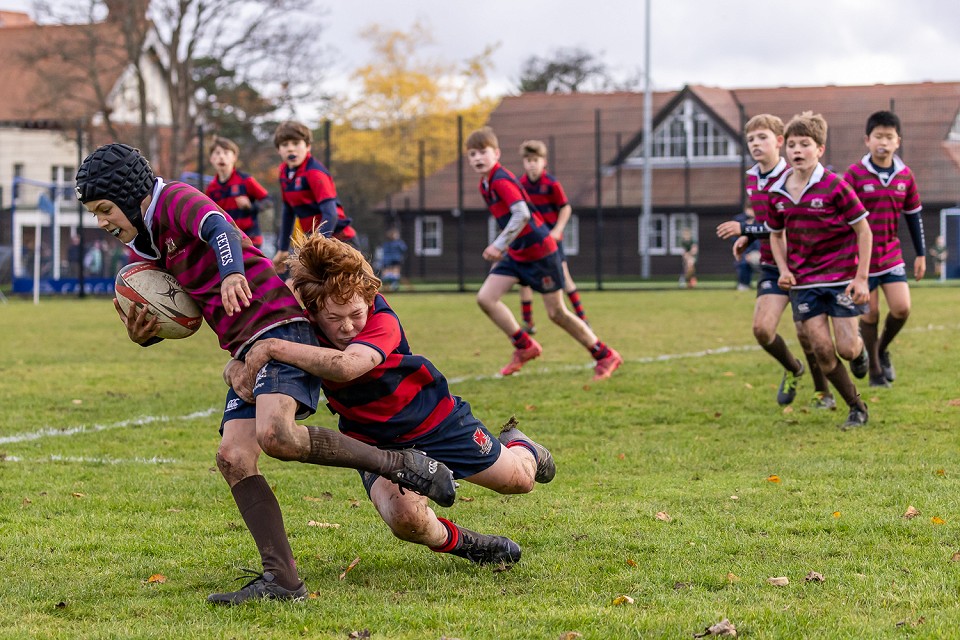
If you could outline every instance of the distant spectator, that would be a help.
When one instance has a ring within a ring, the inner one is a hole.
[[[928,252],[933,261],[934,275],[938,278],[942,277],[943,266],[948,258],[948,252],[944,235],[940,235],[936,238],[934,246],[928,249]]]
[[[408,248],[405,242],[400,237],[398,228],[391,228],[387,233],[387,240],[382,244],[381,269],[381,278],[391,291],[397,291],[400,287],[403,266]]]

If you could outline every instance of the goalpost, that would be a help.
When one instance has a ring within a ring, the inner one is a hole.
[[[940,235],[945,242],[946,258],[943,262],[939,277],[941,282],[949,278],[960,278],[960,207],[953,207],[940,210]],[[936,246],[937,238],[932,245],[927,246]],[[931,269],[935,266],[929,265]]]

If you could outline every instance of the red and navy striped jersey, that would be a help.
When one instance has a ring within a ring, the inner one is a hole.
[[[441,424],[455,408],[455,402],[449,391],[446,379],[426,357],[412,354],[399,319],[383,297],[378,294],[369,310],[367,324],[351,342],[365,345],[380,352],[383,362],[355,380],[344,382],[322,380],[322,388],[331,410],[340,416],[339,429],[345,434],[365,442],[378,444],[407,442],[429,432]],[[336,348],[319,330],[317,334],[321,347]]]
[[[491,170],[488,177],[481,178],[479,188],[483,198],[501,230],[505,228],[511,216],[510,206],[519,201],[525,201],[530,211],[531,216],[528,222],[508,248],[508,255],[517,262],[531,262],[545,258],[557,251],[557,243],[549,234],[549,228],[544,224],[543,220],[519,182],[513,174],[498,163]]]
[[[262,238],[262,233],[258,224],[257,215],[259,211],[255,203],[268,197],[268,192],[252,175],[234,170],[226,182],[221,182],[219,177],[214,177],[205,190],[206,195],[231,216],[239,229],[252,239]],[[246,196],[251,202],[252,207],[244,209],[237,206],[236,199],[241,196]]]
[[[769,189],[780,177],[788,167],[787,162],[781,157],[773,169],[767,174],[762,173],[759,163],[750,168],[746,173],[746,195],[754,211],[756,224],[764,224],[768,221],[769,197]],[[762,264],[770,266],[776,266],[768,238],[760,238],[760,259]]]
[[[520,177],[520,184],[526,192],[534,206],[535,210],[539,212],[544,222],[550,230],[557,225],[559,211],[569,203],[562,186],[551,174],[544,172],[537,181],[531,181],[525,173]]]
[[[796,278],[795,288],[846,285],[856,276],[858,261],[857,237],[851,226],[869,215],[852,188],[837,175],[818,164],[798,201],[794,201],[786,188],[786,182],[793,169],[787,170],[769,189],[770,194],[767,225],[771,231],[786,231],[788,267]]]
[[[292,170],[284,162],[279,165],[279,180],[283,201],[281,234],[278,240],[278,248],[285,251],[289,249],[291,233],[293,229],[294,220],[299,221],[301,230],[308,235],[318,230],[326,237],[333,236],[345,241],[356,237],[356,230],[350,225],[351,219],[346,216],[338,199],[335,185],[329,170],[308,153],[304,162]]]
[[[170,182],[163,185],[152,201],[145,218],[149,223],[152,239],[160,257],[156,264],[169,270],[201,308],[205,320],[218,336],[222,348],[235,357],[259,335],[273,327],[292,321],[307,321],[301,308],[284,281],[277,276],[271,261],[258,250],[246,236],[242,237],[242,251],[245,274],[253,294],[250,306],[231,316],[227,315],[222,304],[217,251],[200,238],[200,228],[209,215],[223,215],[228,221],[233,222],[210,198],[185,182]]]
[[[878,174],[867,153],[860,162],[850,165],[843,179],[852,187],[870,214],[868,219],[873,236],[873,247],[871,256],[870,275],[876,276],[885,274],[904,264],[898,233],[900,214],[918,215],[922,209],[918,188],[912,172],[899,157],[895,156],[891,173],[885,179]]]

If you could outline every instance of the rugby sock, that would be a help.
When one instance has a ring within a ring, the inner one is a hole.
[[[241,515],[256,544],[261,556],[264,571],[269,571],[274,574],[277,583],[285,589],[296,590],[303,584],[297,573],[296,565],[285,530],[281,511],[277,500],[263,475],[254,475],[243,479],[232,487],[232,493]]]
[[[855,386],[849,375],[846,367],[838,360],[833,370],[829,372],[824,372],[826,376],[837,390],[839,394],[850,408],[859,404],[859,395]]]
[[[531,346],[531,340],[527,332],[522,329],[520,329],[517,333],[513,334],[510,338],[515,349],[525,349]]]
[[[878,353],[887,351],[892,341],[906,323],[907,318],[895,318],[892,314],[888,313],[885,319],[883,330],[878,346]]]
[[[533,326],[532,307],[532,300],[521,300],[521,306],[522,316],[523,322],[529,326]]]
[[[778,333],[770,344],[761,346],[787,370],[793,373],[797,373],[803,365],[790,351],[782,337]]]
[[[589,350],[594,360],[598,361],[603,359],[610,355],[610,350],[602,341],[598,340]]]
[[[382,450],[330,429],[310,426],[306,426],[310,441],[310,452],[300,460],[306,463],[330,466],[351,468],[383,475],[403,468],[403,454],[398,451]]]
[[[814,386],[815,391],[826,394],[830,394],[829,383],[826,377],[820,367],[813,352],[804,351],[804,355],[808,366],[808,370],[811,376]]]
[[[586,322],[586,316],[583,309],[578,289],[567,293],[567,294],[574,311],[580,319]]]
[[[518,439],[510,442],[503,446],[509,449],[510,448],[519,446],[524,448],[531,452],[536,463],[540,462],[539,461],[539,457],[536,450],[532,444],[524,440]]]
[[[448,537],[445,543],[437,547],[429,547],[432,551],[440,553],[448,553],[454,550],[458,545],[460,536],[458,526],[446,519],[441,517],[438,517],[439,522],[446,528]]]
[[[875,375],[880,374],[881,370],[878,354],[878,327],[877,323],[869,323],[861,319],[859,323],[860,335],[870,358],[870,372]]]

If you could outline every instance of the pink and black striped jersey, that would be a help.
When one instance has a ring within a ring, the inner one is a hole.
[[[870,276],[876,276],[886,274],[904,263],[898,233],[900,214],[918,215],[922,209],[918,188],[912,172],[899,157],[894,156],[892,171],[885,179],[878,174],[867,154],[857,163],[850,166],[843,178],[852,187],[863,204],[869,212],[869,222],[873,237],[873,247],[871,255]]]
[[[159,252],[158,264],[170,271],[201,308],[205,320],[218,336],[222,348],[235,357],[259,335],[273,327],[292,321],[307,321],[301,308],[286,284],[277,276],[271,261],[255,248],[246,236],[242,237],[243,266],[253,295],[250,306],[231,316],[227,315],[223,307],[218,266],[218,252],[199,237],[201,227],[207,216],[220,215],[233,222],[211,199],[190,185],[180,182],[163,183],[158,181],[153,200],[145,217],[155,246]]]
[[[508,247],[508,255],[517,262],[531,262],[545,258],[557,251],[557,243],[549,234],[549,230],[520,183],[511,172],[498,163],[491,170],[488,177],[481,179],[479,187],[483,198],[501,230],[505,228],[511,216],[510,206],[519,201],[525,201],[529,209],[531,216],[527,224]]]
[[[869,215],[851,187],[836,174],[826,169],[819,162],[798,201],[794,201],[786,188],[786,181],[794,170],[788,169],[769,189],[768,227],[773,231],[786,231],[788,267],[796,279],[795,288],[846,285],[856,276],[858,260],[857,237],[851,226]]]
[[[353,239],[356,235],[356,231],[351,225],[351,219],[346,216],[338,199],[335,184],[328,170],[308,153],[303,163],[291,171],[285,163],[279,165],[279,181],[283,199],[282,228],[278,244],[280,250],[289,250],[290,236],[295,220],[299,221],[300,229],[309,236],[317,228],[325,236],[333,236],[345,241]],[[321,224],[324,220],[324,207],[336,212],[325,226]]]
[[[520,184],[526,192],[535,209],[541,216],[548,229],[553,229],[557,224],[559,211],[569,203],[562,186],[551,174],[544,172],[537,181],[531,181],[525,173],[520,177]]]
[[[404,443],[429,432],[441,424],[456,406],[443,374],[424,356],[412,354],[399,319],[383,297],[378,294],[369,310],[366,325],[352,341],[375,349],[383,356],[383,362],[358,378],[343,383],[322,379],[322,387],[330,409],[340,416],[338,429],[345,434],[367,443]],[[321,347],[336,348],[319,330],[317,334]]]
[[[248,174],[235,169],[226,182],[221,182],[218,176],[210,182],[205,191],[206,195],[232,217],[238,228],[252,239],[262,235],[256,216],[257,211],[256,207],[244,209],[239,207],[236,202],[237,198],[241,196],[247,196],[252,204],[269,196],[268,192],[255,178]]]
[[[769,189],[780,177],[788,167],[787,162],[781,157],[773,169],[767,174],[762,174],[759,163],[750,168],[746,173],[746,195],[754,211],[756,224],[765,224],[769,217],[768,213],[769,205]],[[760,259],[762,264],[776,267],[768,238],[760,238]]]

